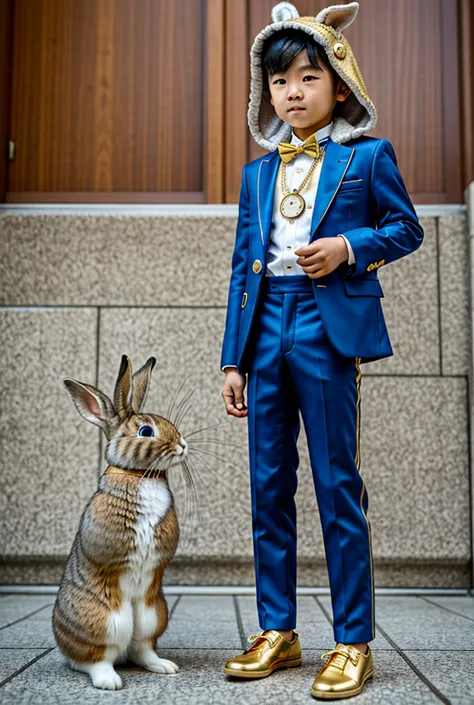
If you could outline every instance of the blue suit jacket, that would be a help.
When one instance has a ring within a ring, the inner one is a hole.
[[[424,233],[402,179],[392,145],[388,140],[364,136],[340,145],[329,138],[323,163],[312,216],[310,240],[344,234],[352,246],[356,261],[352,266],[345,262],[329,274],[312,280],[315,299],[319,308],[326,335],[339,354],[348,357],[360,357],[362,363],[393,355],[380,300],[384,296],[377,274],[378,267],[396,260],[416,250],[422,243]],[[280,160],[278,149],[243,166],[238,218],[220,366],[235,365],[243,375],[248,371],[248,343],[263,277],[271,227],[275,184]]]

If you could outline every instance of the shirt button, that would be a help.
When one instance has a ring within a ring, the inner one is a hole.
[[[314,207],[312,205],[308,204],[307,207],[308,209],[312,209]]]
[[[292,248],[292,246],[288,246],[285,248],[291,250]]]
[[[299,168],[297,169],[296,170],[297,173],[301,173],[302,171],[303,170]]]
[[[289,220],[289,224],[294,224],[295,221],[293,220]]]
[[[287,268],[288,269],[292,269],[292,266],[291,265],[287,265],[286,269]]]

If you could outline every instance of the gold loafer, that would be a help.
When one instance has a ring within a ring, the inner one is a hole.
[[[228,675],[244,678],[262,678],[268,676],[276,669],[300,666],[302,662],[301,653],[301,647],[298,635],[295,631],[293,641],[289,641],[274,630],[265,630],[262,634],[249,636],[248,641],[252,642],[251,646],[241,654],[231,659],[225,664],[224,673]]]
[[[311,695],[318,699],[330,699],[350,697],[359,694],[362,690],[366,681],[373,676],[374,670],[372,653],[369,644],[367,653],[363,654],[354,647],[338,642],[335,649],[324,653],[321,658],[330,656],[316,677],[312,686]]]

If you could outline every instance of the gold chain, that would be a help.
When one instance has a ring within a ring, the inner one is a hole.
[[[306,185],[310,179],[315,168],[318,163],[321,159],[324,153],[326,147],[321,148],[317,157],[313,159],[313,162],[310,167],[305,177],[300,185],[298,189],[294,189],[293,193],[299,194],[299,193]],[[284,196],[288,195],[290,192],[288,189],[286,182],[286,163],[282,160],[281,169],[281,182],[282,192]]]

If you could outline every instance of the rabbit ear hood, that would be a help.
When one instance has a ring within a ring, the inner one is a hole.
[[[263,69],[261,57],[264,42],[273,32],[286,28],[298,29],[307,33],[323,48],[330,64],[352,91],[341,105],[341,113],[333,118],[331,138],[334,142],[343,143],[361,136],[374,128],[377,118],[375,106],[368,95],[365,84],[350,46],[342,31],[356,18],[360,3],[354,2],[344,5],[332,5],[324,9],[315,17],[300,17],[296,7],[288,2],[280,2],[272,10],[272,23],[266,26],[256,37],[250,50],[251,66],[250,99],[248,110],[248,122],[251,133],[257,143],[266,150],[271,151],[275,150],[281,141],[290,142],[293,127],[279,118],[270,102],[270,97],[263,89]]]

